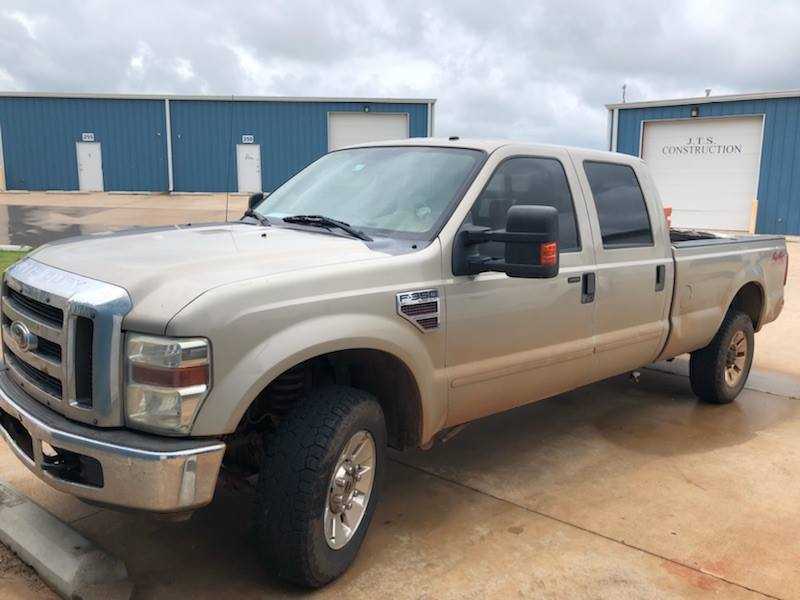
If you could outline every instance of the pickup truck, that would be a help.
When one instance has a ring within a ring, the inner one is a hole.
[[[701,399],[720,404],[733,401],[745,385],[753,358],[754,333],[781,313],[788,260],[784,239],[776,236],[724,236],[706,232],[669,230],[655,185],[644,161],[627,155],[560,147],[452,138],[404,140],[351,147],[326,154],[267,196],[255,194],[245,215],[236,222],[182,225],[94,235],[45,245],[4,272],[2,292],[2,369],[0,373],[0,430],[16,456],[48,485],[92,503],[161,513],[188,514],[211,501],[222,469],[253,480],[258,492],[253,524],[267,571],[304,586],[320,587],[342,573],[356,556],[374,512],[385,473],[386,448],[427,447],[458,425],[689,352],[692,389]]]

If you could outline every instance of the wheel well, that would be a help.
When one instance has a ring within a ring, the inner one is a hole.
[[[227,466],[246,473],[257,472],[261,454],[270,434],[296,402],[300,402],[315,387],[332,384],[347,385],[369,392],[379,401],[385,415],[389,446],[402,449],[418,445],[421,438],[421,406],[419,389],[413,376],[405,363],[392,354],[372,349],[352,349],[325,354],[305,361],[285,371],[269,383],[259,394],[245,413],[235,432],[226,437],[227,449],[225,462]]]
[[[751,282],[742,287],[737,293],[730,304],[730,308],[741,311],[748,315],[752,321],[754,329],[757,331],[761,316],[763,304],[763,292],[759,284]]]

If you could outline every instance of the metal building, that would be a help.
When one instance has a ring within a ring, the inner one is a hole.
[[[364,141],[430,136],[433,128],[434,99],[229,97],[21,93],[0,93],[0,190],[55,190],[180,192],[269,191],[329,150]]]
[[[649,164],[665,205],[673,208],[672,222],[674,226],[800,235],[800,90],[645,102],[606,105],[609,111],[609,149],[642,157]]]

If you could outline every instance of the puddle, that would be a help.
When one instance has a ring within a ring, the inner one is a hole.
[[[95,212],[93,208],[67,208],[47,206],[25,206],[9,205],[7,209],[7,216],[5,236],[9,244],[24,245],[35,247],[55,240],[82,235],[90,232],[86,227],[77,222]]]

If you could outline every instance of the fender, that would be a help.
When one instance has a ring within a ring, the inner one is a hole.
[[[424,339],[412,324],[398,318],[377,315],[345,313],[320,316],[293,324],[272,334],[240,358],[236,364],[219,381],[215,381],[211,393],[198,414],[192,432],[192,436],[215,435],[233,432],[247,409],[260,392],[273,380],[288,369],[306,360],[335,351],[355,349],[374,349],[393,355],[406,365],[416,381],[420,393],[423,443],[431,438],[442,426],[446,419],[447,407],[447,390],[445,370],[436,366]]]
[[[671,329],[667,343],[657,360],[669,358],[704,347],[713,339],[735,297],[742,288],[751,283],[757,285],[761,293],[762,304],[758,322],[760,326],[768,309],[768,301],[764,293],[766,278],[764,267],[757,252],[740,255],[737,268],[726,286],[713,298],[707,298],[700,304],[696,304],[687,310],[683,284],[677,279],[670,319]],[[695,287],[699,284],[693,283]]]

